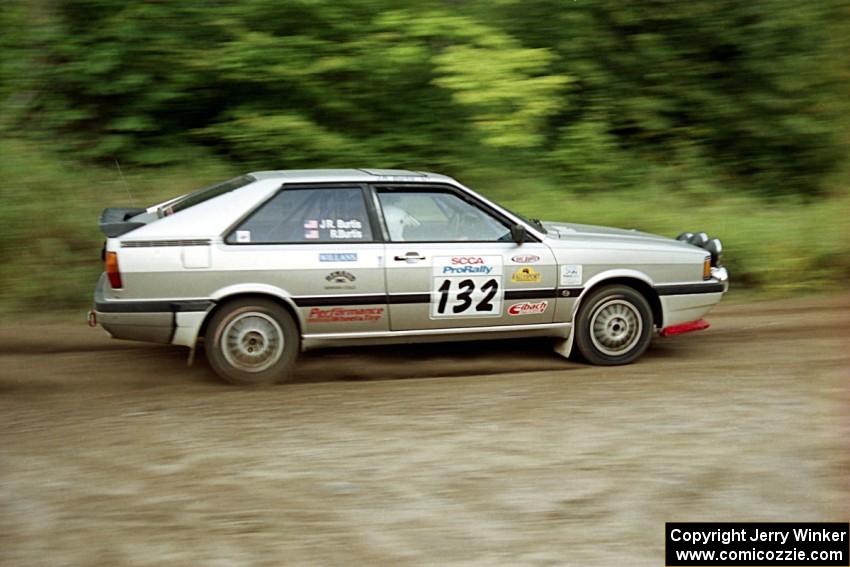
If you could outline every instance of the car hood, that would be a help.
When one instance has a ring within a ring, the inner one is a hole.
[[[543,221],[543,225],[548,232],[549,237],[567,240],[589,238],[613,242],[632,243],[640,242],[647,243],[669,244],[684,246],[688,245],[670,238],[643,232],[632,229],[623,229],[601,226],[571,223]]]

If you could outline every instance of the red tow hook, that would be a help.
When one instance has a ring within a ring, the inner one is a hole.
[[[97,321],[96,312],[94,311],[89,311],[87,314],[87,322],[89,327],[96,327],[97,325]]]
[[[667,327],[662,329],[659,334],[660,336],[664,337],[696,331],[704,330],[710,327],[709,323],[703,319],[693,321]]]

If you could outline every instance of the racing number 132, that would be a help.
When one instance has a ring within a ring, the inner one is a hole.
[[[461,302],[452,306],[452,313],[459,314],[465,312],[472,306],[472,294],[475,290],[475,283],[470,279],[465,279],[458,283],[459,290],[456,296],[456,300]],[[475,305],[475,311],[480,313],[487,312],[492,312],[494,308],[492,300],[498,291],[499,285],[497,279],[488,279],[481,287],[481,291],[485,294],[482,300]],[[450,279],[446,279],[438,289],[440,296],[439,302],[437,308],[437,312],[441,314],[445,313],[452,282]]]

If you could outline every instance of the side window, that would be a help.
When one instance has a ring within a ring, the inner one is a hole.
[[[363,194],[360,188],[302,188],[298,189],[284,189],[244,221],[226,237],[226,242],[232,244],[259,243],[361,242],[373,240]]]
[[[438,191],[397,191],[379,190],[378,196],[391,241],[398,242],[490,241],[511,240],[510,230],[500,221],[450,192]]]

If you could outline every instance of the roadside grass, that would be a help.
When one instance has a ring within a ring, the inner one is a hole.
[[[102,268],[100,257],[103,238],[97,227],[97,220],[102,209],[108,206],[146,206],[235,175],[239,173],[213,161],[207,161],[199,166],[190,163],[181,168],[138,170],[85,166],[65,161],[27,141],[0,139],[0,242],[0,311],[77,309],[89,305],[94,285]]]
[[[683,231],[704,231],[721,239],[725,247],[724,261],[731,273],[733,288],[766,298],[843,289],[850,274],[850,193],[842,191],[830,198],[808,204],[792,200],[768,202],[756,198],[708,190],[673,193],[660,186],[631,191],[576,194],[550,178],[519,178],[505,171],[483,172],[479,170],[456,176],[477,191],[529,217],[632,228],[673,237]],[[103,239],[97,228],[98,214],[106,206],[146,206],[244,172],[214,159],[193,160],[180,167],[140,170],[85,166],[60,160],[50,152],[24,140],[0,139],[0,294],[0,312],[51,311],[85,308],[90,302],[94,284],[101,270],[100,251]]]
[[[482,179],[474,187],[508,207],[529,217],[628,228],[674,237],[682,232],[706,231],[710,236],[720,238],[724,246],[723,262],[730,271],[733,289],[742,290],[765,297],[776,297],[844,289],[850,276],[850,193],[845,191],[823,200],[807,204],[799,200],[767,201],[746,195],[731,195],[711,191],[675,193],[660,187],[648,187],[639,191],[601,192],[593,194],[574,194],[547,179],[518,180],[505,177],[489,184]]]

